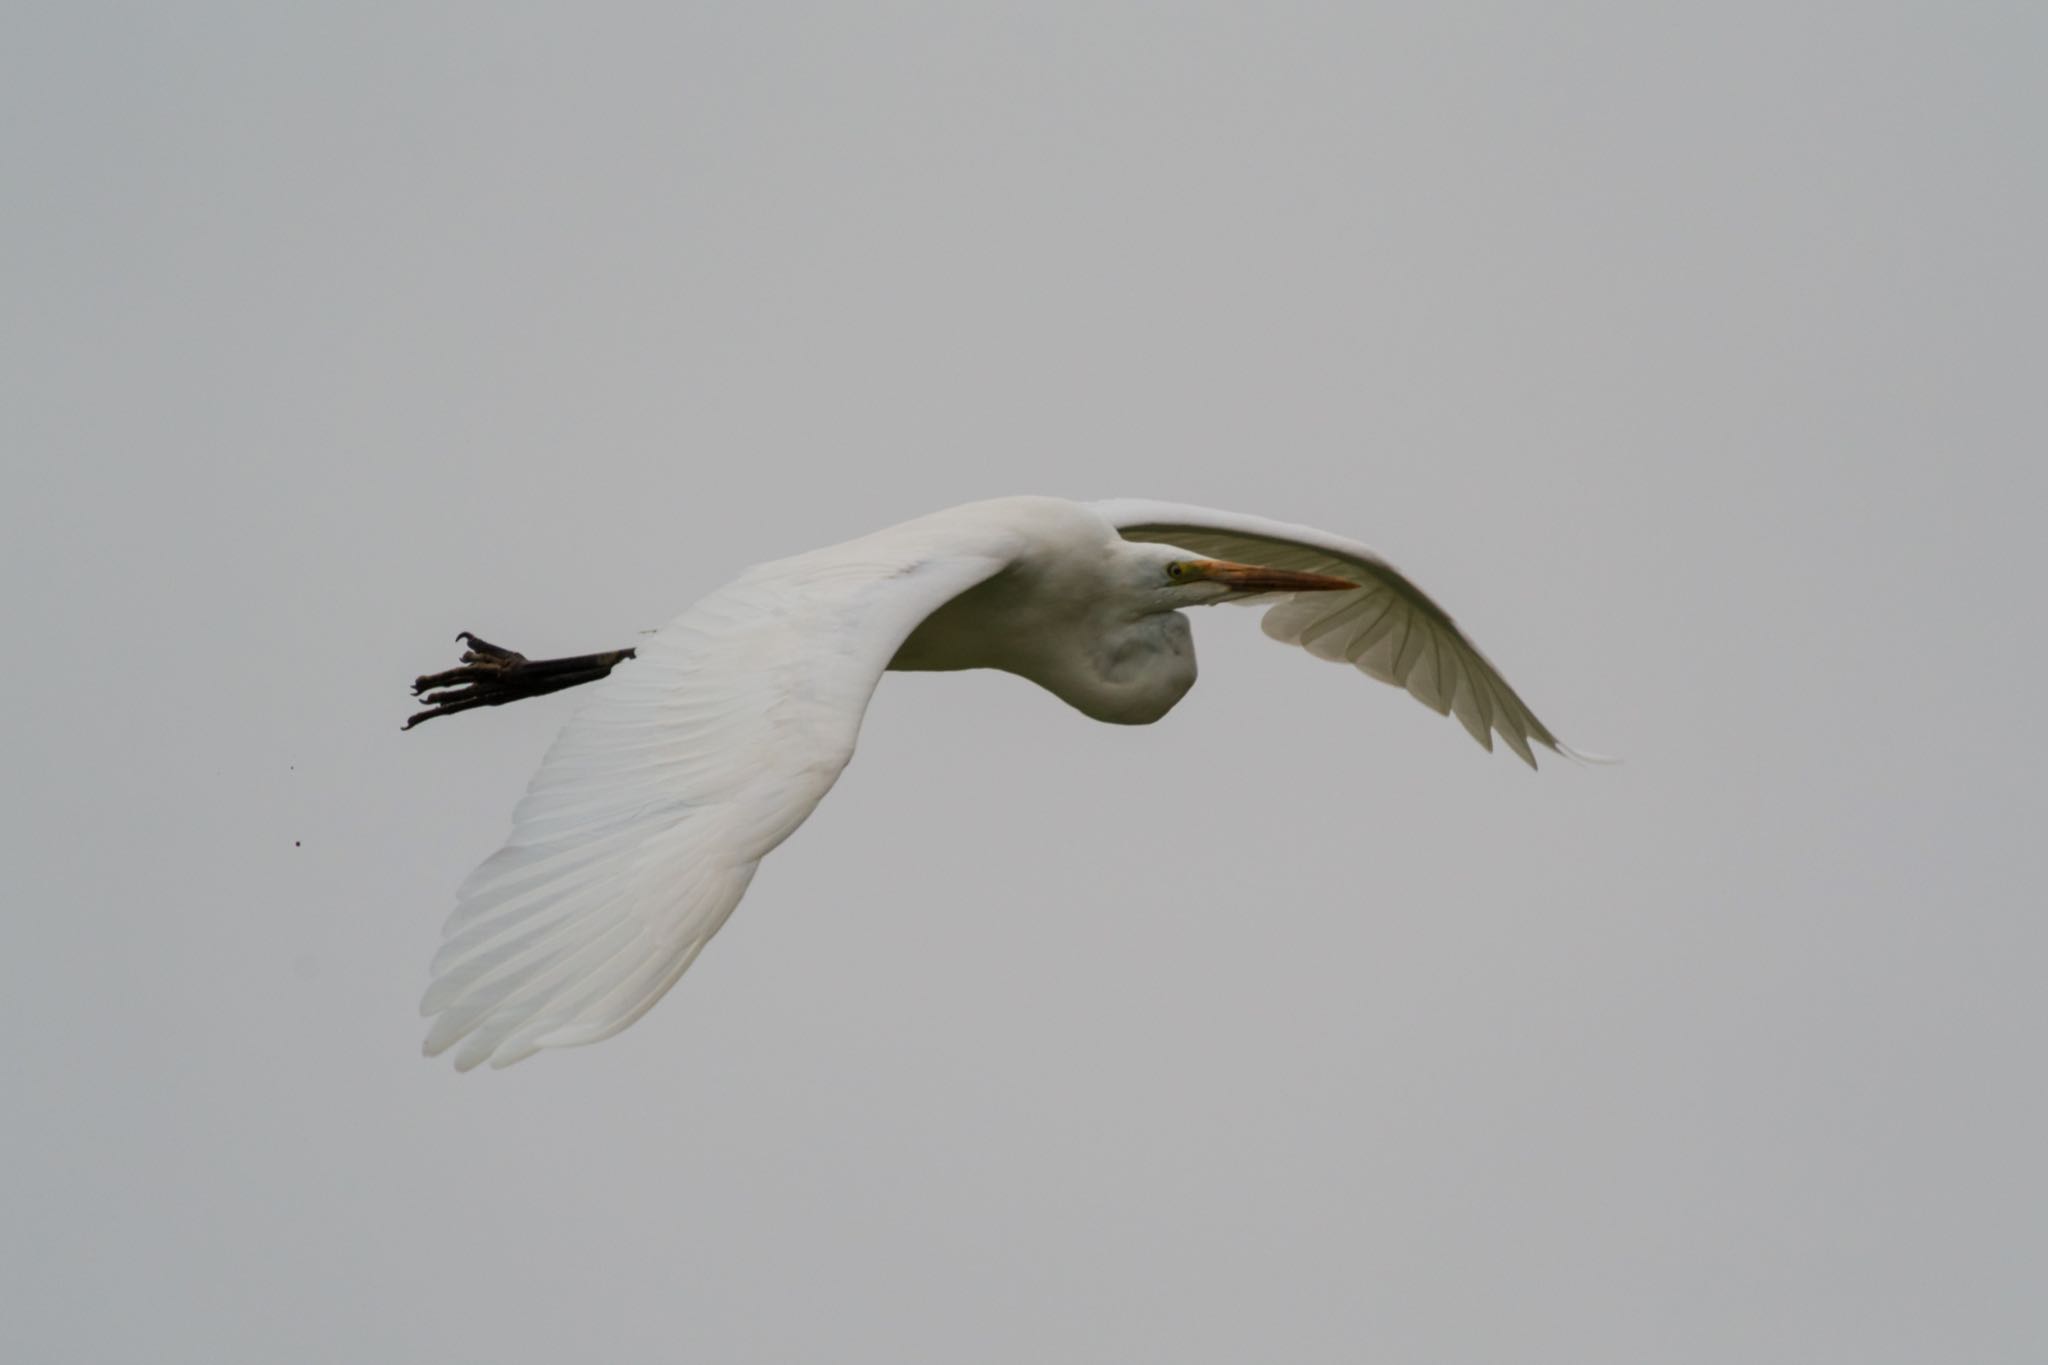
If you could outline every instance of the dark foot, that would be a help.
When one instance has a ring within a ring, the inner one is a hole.
[[[425,720],[483,706],[495,706],[595,681],[608,675],[618,663],[636,656],[632,648],[552,660],[532,661],[518,653],[487,642],[467,631],[456,637],[467,645],[459,667],[418,677],[413,684],[413,693],[428,707],[410,717],[403,728],[409,729]]]

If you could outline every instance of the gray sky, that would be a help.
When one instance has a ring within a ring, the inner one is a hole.
[[[2048,1357],[2048,1201],[2039,789],[2048,116],[2041,5],[1121,6],[546,6],[13,5],[0,23],[0,418],[11,491],[0,508],[7,609],[6,1181],[0,1185],[0,1356],[56,1361],[772,1361],[2021,1362]],[[1204,683],[1158,727],[1099,727],[1009,677],[890,677],[854,764],[676,992],[619,1039],[469,1078],[419,1059],[416,1002],[453,887],[496,843],[568,696],[399,733],[410,674],[448,663],[459,627],[541,654],[623,645],[747,564],[971,498],[1014,492],[1169,497],[1319,523],[1374,543],[1445,602],[1560,735],[1628,764],[1532,775],[1391,690],[1265,642],[1247,612],[1198,619]]]

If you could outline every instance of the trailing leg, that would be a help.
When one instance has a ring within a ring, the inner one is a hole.
[[[410,717],[403,728],[409,729],[425,720],[483,706],[495,706],[595,681],[608,675],[618,663],[636,656],[633,648],[535,662],[464,631],[456,637],[467,645],[459,667],[418,677],[412,685],[414,695],[427,707]]]

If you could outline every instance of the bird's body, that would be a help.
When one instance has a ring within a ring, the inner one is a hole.
[[[1497,732],[1533,767],[1529,741],[1563,749],[1434,602],[1366,547],[1300,527],[1174,504],[1006,498],[950,509],[845,543],[758,566],[702,599],[649,639],[562,731],[519,805],[510,840],[463,884],[422,1010],[435,1018],[425,1046],[430,1055],[455,1046],[458,1067],[509,1064],[541,1048],[593,1042],[630,1025],[672,985],[739,902],[761,859],[803,822],[850,759],[868,698],[884,670],[998,669],[1028,678],[1096,720],[1141,725],[1165,715],[1196,680],[1192,635],[1180,608],[1228,600],[1271,600],[1266,632],[1326,658],[1344,659],[1462,721],[1487,748]]]
[[[1139,590],[1138,576],[1173,556],[1124,541],[1106,519],[1084,505],[1048,498],[1013,498],[980,503],[937,515],[949,529],[980,525],[994,530],[991,543],[1021,527],[1028,528],[1002,569],[939,607],[914,629],[888,665],[895,670],[926,671],[987,668],[1014,673],[1040,685],[1095,720],[1141,725],[1161,718],[1186,692],[1196,679],[1192,634],[1183,614],[1160,607]],[[925,522],[913,522],[880,535],[903,541],[920,540]]]

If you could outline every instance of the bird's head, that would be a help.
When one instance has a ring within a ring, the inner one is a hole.
[[[1215,603],[1259,594],[1351,590],[1361,585],[1338,577],[1208,558],[1167,544],[1126,542],[1130,552],[1129,571],[1141,593],[1163,611]]]

